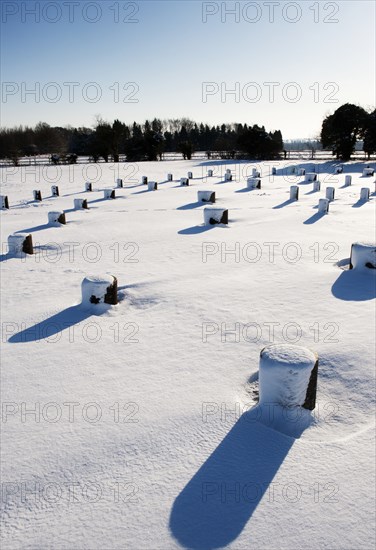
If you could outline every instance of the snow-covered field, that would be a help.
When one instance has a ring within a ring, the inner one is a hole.
[[[262,189],[247,190],[246,179],[256,164],[201,160],[119,165],[3,168],[1,194],[9,196],[10,210],[1,210],[2,240],[1,270],[2,314],[2,549],[102,549],[161,550],[177,548],[306,549],[366,550],[374,548],[374,481],[375,270],[347,270],[352,242],[375,240],[375,177],[361,177],[363,163],[345,163],[343,174],[334,174],[334,163],[302,163],[298,166],[318,170],[322,190],[318,192],[300,176],[286,175],[285,163],[261,163]],[[275,421],[273,405],[257,409],[259,352],[270,343],[287,343],[305,346],[319,353],[318,394],[310,425],[302,432],[296,409]],[[81,306],[81,283],[86,275],[114,275],[118,278],[120,303],[98,314]],[[229,225],[203,226],[203,203],[197,203],[197,190],[216,191],[216,206],[229,208]],[[20,259],[7,254],[7,236],[20,231],[32,234],[35,255]],[[316,207],[329,185],[336,188],[328,215],[319,215]],[[65,210],[67,225],[60,227],[48,226],[48,211]],[[124,177],[125,188],[116,190],[116,200],[103,200],[103,189],[113,187],[116,177]],[[143,175],[159,183],[155,193],[139,183]],[[74,198],[88,198],[89,210],[73,210]],[[299,184],[299,202],[289,202],[289,186]],[[371,187],[370,202],[359,202],[360,187]],[[192,170],[191,186],[180,187],[180,178]],[[33,202],[32,190],[41,189],[43,202]],[[235,181],[224,182],[225,168],[231,168]],[[61,197],[51,197],[50,185],[58,184]],[[93,180],[93,193],[83,192],[87,180]],[[352,185],[344,188],[345,174],[352,174]],[[169,171],[175,176],[173,182],[166,182]],[[214,170],[213,178],[206,178],[208,168]]]

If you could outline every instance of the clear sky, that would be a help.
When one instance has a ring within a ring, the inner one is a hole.
[[[321,128],[322,119],[346,101],[368,108],[375,107],[375,4],[374,0],[277,2],[223,1],[89,1],[68,0],[28,1],[2,0],[1,5],[1,126],[34,125],[41,120],[52,125],[94,126],[96,114],[109,121],[118,118],[127,123],[142,122],[147,118],[179,118],[184,116],[211,124],[234,122],[265,125],[267,130],[281,129],[284,139],[315,137]]]

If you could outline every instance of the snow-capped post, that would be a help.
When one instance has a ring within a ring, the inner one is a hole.
[[[215,203],[215,192],[209,191],[199,191],[197,192],[198,202],[206,202]]]
[[[52,196],[56,197],[59,196],[59,187],[55,185],[51,186],[51,192]]]
[[[106,275],[104,276],[88,276],[83,279],[81,287],[82,293],[82,304],[87,305],[92,304],[96,306],[100,304],[116,305],[118,303],[117,288],[117,278],[111,275],[111,276]]]
[[[265,405],[276,404],[286,408],[301,407],[310,410],[314,410],[316,403],[317,382],[318,374],[318,354],[304,347],[288,344],[276,344],[265,347],[260,353],[259,374],[259,405]]]
[[[189,179],[184,177],[183,176],[180,180],[180,185],[183,186],[189,186]]]
[[[368,166],[367,167],[363,169],[363,171],[362,175],[367,177],[369,176],[373,176],[375,172],[374,169]]]
[[[337,166],[335,169],[335,173],[338,174],[344,173],[343,172],[343,166]]]
[[[193,174],[190,170],[187,175],[188,179],[193,179]]]
[[[123,179],[119,178],[117,178],[116,183],[117,188],[123,188]]]
[[[255,168],[253,168],[252,171],[252,177],[255,178],[260,178],[260,171]]]
[[[75,198],[74,201],[74,208],[75,210],[84,209],[88,209],[87,199],[77,198]]]
[[[204,209],[204,221],[205,225],[228,224],[228,209],[218,208],[209,207]]]
[[[335,188],[333,187],[327,187],[326,190],[326,200],[327,198],[330,202],[334,200],[335,192]]]
[[[104,189],[104,199],[115,199],[116,197],[115,193],[115,189]]]
[[[354,269],[363,270],[370,269],[376,269],[376,243],[358,242],[352,244],[351,248],[350,263],[349,269]]]
[[[297,201],[299,197],[299,187],[297,186],[290,186],[290,200],[293,201]]]
[[[142,183],[143,185],[147,185],[148,181],[148,177],[146,176],[142,176]]]
[[[213,177],[213,170],[211,169],[209,170],[208,171],[208,177]]]
[[[4,195],[1,195],[0,198],[0,205],[1,209],[9,209],[9,205],[8,196]]]
[[[226,170],[225,177],[225,181],[232,181],[232,174],[227,172]]]
[[[167,181],[173,181],[173,175],[174,174],[171,173],[167,174]]]
[[[51,212],[48,212],[48,223],[51,225],[57,226],[64,225],[66,224],[66,220],[65,213],[61,211],[55,211]]]
[[[33,197],[35,201],[42,201],[42,197],[41,192],[40,190],[33,190]]]
[[[154,191],[158,189],[158,187],[157,182],[153,181],[149,181],[148,184],[148,190],[150,191]]]
[[[272,175],[277,175],[277,168],[276,167],[272,167]]]
[[[306,173],[305,176],[305,181],[308,182],[312,182],[317,180],[317,174],[312,172],[310,173]]]
[[[261,180],[260,178],[250,177],[252,178],[247,178],[247,188],[249,189],[253,189],[258,188],[256,189],[261,189]]]
[[[351,186],[352,182],[352,176],[350,175],[346,175],[345,178],[345,186]]]
[[[317,180],[313,182],[313,191],[317,192],[320,191],[321,187],[321,182],[318,180]]]
[[[15,255],[17,256],[23,253],[31,255],[33,254],[33,245],[32,238],[31,234],[21,233],[16,233],[8,236],[8,242],[9,254]]]
[[[300,168],[298,172],[298,175],[301,176],[305,175],[306,173],[305,169],[304,168]]]
[[[320,200],[319,198],[318,211],[319,213],[323,214],[327,214],[329,210],[329,205],[330,201],[326,198],[321,198]]]
[[[363,201],[368,201],[370,197],[370,189],[368,188],[361,188],[360,193],[360,200]]]
[[[90,192],[92,191],[92,183],[90,182],[85,182],[85,191]]]

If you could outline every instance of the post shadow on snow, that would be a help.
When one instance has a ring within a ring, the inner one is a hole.
[[[331,289],[333,296],[341,300],[348,301],[367,301],[376,298],[376,281],[375,270],[369,269],[369,272],[365,271],[350,270],[342,271],[340,275],[333,285]]]
[[[68,328],[81,322],[93,315],[93,309],[86,309],[80,304],[78,305],[72,306],[46,319],[11,336],[8,341],[10,343],[21,343],[38,341],[40,340],[49,338],[67,329]]]
[[[275,206],[273,206],[273,209],[280,209],[284,207],[292,204],[298,202],[295,200],[288,199],[282,203],[279,204]]]
[[[314,214],[309,218],[304,221],[303,224],[307,225],[314,224],[328,214],[324,213],[325,212],[317,212]],[[316,209],[319,207],[317,206],[313,207]]]
[[[176,208],[178,209],[176,210],[186,210],[193,209],[198,207],[203,206],[206,204],[211,204],[209,203],[205,203],[200,201],[196,201],[196,202],[189,203],[181,206]]]
[[[30,255],[25,253],[12,253],[8,252],[0,255],[0,262],[7,261],[11,259],[15,259],[19,261],[25,262],[28,258],[33,259],[38,252],[48,251],[52,251],[56,253],[56,249],[52,246],[48,245],[44,245],[34,244],[33,247],[34,254]]]
[[[357,202],[352,205],[352,208],[359,208],[364,205],[368,203],[370,201],[359,199]]]
[[[223,440],[183,489],[175,500],[171,511],[169,524],[172,534],[183,547],[195,550],[208,550],[226,547],[238,537],[253,514],[293,445],[295,440],[267,427],[254,419],[256,408],[243,414]]]
[[[181,230],[178,231],[178,234],[186,235],[199,234],[217,228],[227,229],[228,227],[229,226],[222,224],[206,225],[202,224],[204,225],[198,225],[194,226]]]

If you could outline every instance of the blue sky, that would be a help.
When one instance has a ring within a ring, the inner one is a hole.
[[[268,129],[281,129],[285,139],[316,136],[323,118],[347,101],[370,108],[375,106],[375,5],[374,1],[226,2],[176,1],[140,1],[136,2],[108,1],[2,1],[1,8],[1,71],[2,87],[1,126],[33,125],[42,120],[53,125],[93,126],[97,114],[109,121],[118,118],[128,123],[153,118],[176,118],[184,116],[211,124],[226,122],[262,123]]]

